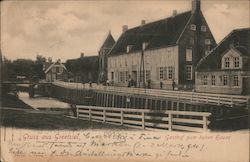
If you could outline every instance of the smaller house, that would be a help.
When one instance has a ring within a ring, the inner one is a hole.
[[[67,81],[68,75],[67,69],[66,68],[64,64],[62,64],[60,60],[58,60],[54,63],[50,62],[46,64],[45,65],[45,71],[46,81],[49,82],[54,82],[56,80],[63,81]]]
[[[249,95],[250,93],[250,40],[249,42],[250,34],[250,28],[246,28],[244,29],[240,29],[234,30],[225,38],[206,56],[199,62],[196,68],[196,91],[201,92],[221,93],[228,94],[244,94]]]

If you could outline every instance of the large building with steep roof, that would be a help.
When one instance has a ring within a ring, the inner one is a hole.
[[[202,13],[200,7],[200,0],[192,0],[192,9],[193,10],[178,14],[175,9],[172,16],[154,22],[148,23],[142,20],[142,24],[136,27],[129,29],[125,25],[123,28],[123,32],[113,47],[108,56],[108,78],[114,85],[123,86],[127,86],[129,80],[133,80],[136,87],[142,87],[146,83],[151,85],[147,87],[155,88],[172,89],[172,83],[175,82],[175,88],[192,89],[195,82],[195,68],[200,59],[206,55],[210,50],[216,46],[216,42]]]
[[[250,28],[243,29],[238,29],[234,30],[219,43],[217,47],[216,47],[205,57],[198,63],[196,70],[196,91],[203,92],[223,93],[228,94],[250,94],[250,39],[249,41],[250,35]]]

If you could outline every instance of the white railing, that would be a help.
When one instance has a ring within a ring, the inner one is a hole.
[[[200,132],[204,132],[208,131],[208,123],[209,125],[208,117],[212,114],[207,112],[198,112],[176,111],[153,112],[146,109],[139,109],[117,108],[103,107],[89,106],[77,105],[77,118],[85,120],[97,121],[100,122],[126,126],[128,127],[132,127],[136,128],[154,130],[154,129],[161,130],[170,130],[168,131],[177,130],[185,131]],[[193,120],[192,117],[197,117]]]
[[[203,103],[210,104],[223,105],[227,105],[232,107],[235,105],[240,105],[249,104],[250,98],[249,96],[231,95],[216,94],[210,93],[201,93],[195,92],[177,91],[165,90],[153,89],[133,88],[124,87],[108,86],[104,86],[95,84],[91,87],[87,84],[76,83],[62,82],[56,82],[52,84],[59,86],[72,89],[91,89],[103,91],[115,92],[124,93],[128,94],[129,93],[133,94],[148,95],[160,97],[172,98],[174,99],[187,101],[193,103]]]

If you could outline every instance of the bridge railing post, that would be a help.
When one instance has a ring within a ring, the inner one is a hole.
[[[205,133],[208,129],[208,126],[207,125],[208,121],[207,116],[204,115],[203,118],[203,130]]]
[[[169,121],[168,122],[169,127],[169,131],[172,131],[172,115],[170,111],[168,114]]]
[[[145,112],[142,112],[142,129],[145,129]]]
[[[77,117],[79,120],[79,108],[80,107],[76,106],[77,110],[76,108],[77,113]]]

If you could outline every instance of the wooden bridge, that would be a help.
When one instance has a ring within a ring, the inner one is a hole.
[[[154,89],[132,88],[124,87],[106,86],[98,85],[94,85],[91,87],[87,84],[76,83],[62,82],[53,82],[54,85],[70,89],[75,89],[79,90],[84,89],[92,89],[98,91],[113,92],[127,94],[134,94],[141,95],[154,96],[168,98],[176,100],[181,101],[198,104],[203,104],[220,105],[224,105],[232,107],[235,106],[245,106],[243,105],[249,106],[250,100],[250,96],[230,95],[219,94],[205,93],[192,92],[180,91],[162,90]]]

